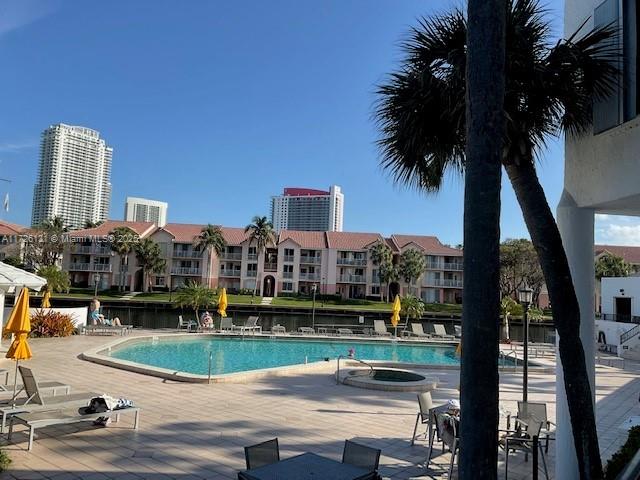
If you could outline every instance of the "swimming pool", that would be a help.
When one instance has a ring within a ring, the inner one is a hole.
[[[212,375],[217,375],[315,362],[326,359],[334,359],[340,355],[346,356],[351,348],[358,359],[377,360],[422,364],[459,366],[459,358],[455,352],[455,346],[445,345],[423,345],[383,341],[373,342],[330,340],[319,340],[221,337],[204,336],[195,338],[149,338],[125,344],[104,353],[112,358],[178,371],[201,375],[207,375],[210,352],[212,357]]]

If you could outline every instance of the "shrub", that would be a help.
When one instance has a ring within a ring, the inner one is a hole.
[[[66,337],[75,334],[75,324],[70,315],[52,311],[45,312],[44,310],[39,309],[31,316],[31,326],[32,328],[30,336],[35,337]]]
[[[11,459],[6,452],[0,450],[0,472],[6,471],[11,463]]]
[[[640,448],[640,426],[635,426],[630,429],[626,443],[614,454],[607,464],[605,472],[605,479],[612,480],[616,478],[629,463]]]

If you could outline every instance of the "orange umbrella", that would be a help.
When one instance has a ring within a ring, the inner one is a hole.
[[[5,357],[16,360],[16,370],[14,376],[14,400],[16,393],[16,385],[18,365],[18,361],[32,358],[32,353],[28,343],[27,338],[31,329],[29,310],[29,291],[25,286],[21,291],[17,301],[11,313],[8,321],[3,332],[6,334],[11,333],[14,337]]]
[[[397,337],[397,327],[400,320],[401,305],[400,296],[396,295],[392,308],[392,312],[391,321],[392,324],[395,328],[395,333]]]

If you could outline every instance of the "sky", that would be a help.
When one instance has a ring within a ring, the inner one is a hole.
[[[245,226],[254,215],[268,215],[270,197],[291,186],[327,189],[333,184],[340,185],[345,195],[344,230],[437,235],[444,243],[457,244],[462,241],[463,177],[449,177],[439,195],[425,195],[396,185],[379,166],[379,153],[375,145],[377,134],[372,115],[376,87],[398,66],[401,56],[400,44],[418,18],[460,6],[462,1],[425,0],[248,0],[172,1],[0,0],[0,106],[0,178],[9,178],[13,183],[0,182],[0,194],[10,193],[10,212],[0,212],[1,219],[22,224],[30,224],[33,189],[37,172],[39,136],[51,124],[64,123],[95,128],[113,149],[111,219],[122,219],[125,196],[139,196],[169,202],[169,221]],[[563,172],[562,141],[553,140],[540,158],[539,175],[554,211],[562,192]],[[596,241],[640,246],[640,223],[636,219],[603,216],[597,218]],[[505,180],[503,187],[501,232],[503,238],[528,237],[513,191]],[[562,5],[559,0],[544,2],[557,35],[562,29]]]

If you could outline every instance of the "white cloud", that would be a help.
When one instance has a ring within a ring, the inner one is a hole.
[[[636,219],[636,224],[627,224],[623,225],[615,223],[609,223],[597,226],[595,233],[596,239],[596,243],[631,246],[640,246],[640,220]]]
[[[27,141],[25,142],[10,142],[0,143],[0,153],[11,153],[33,148],[37,146],[37,141]]]
[[[610,219],[611,217],[610,215],[606,214],[596,214],[595,218],[596,220],[596,222],[601,221],[606,221]]]

